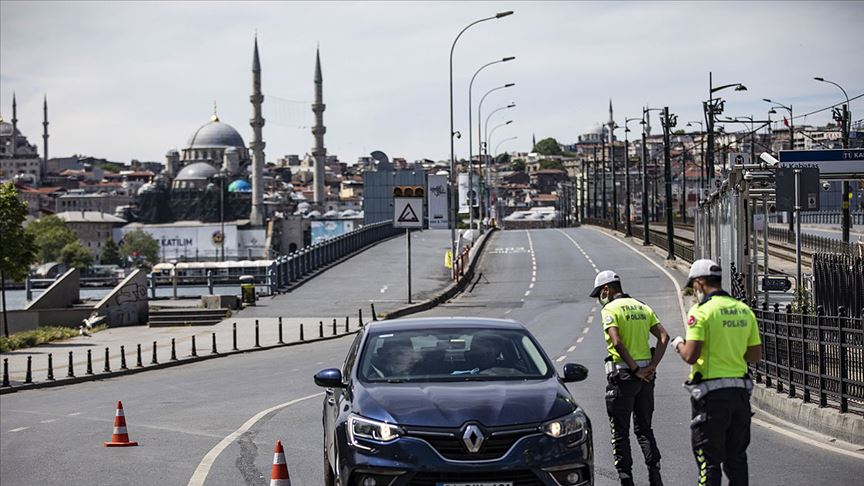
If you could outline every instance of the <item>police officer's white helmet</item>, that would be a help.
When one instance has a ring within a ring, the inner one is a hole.
[[[608,270],[600,271],[595,278],[594,284],[594,288],[589,296],[593,298],[598,297],[603,286],[607,285],[613,282],[621,282],[620,278],[614,271]]]
[[[692,283],[695,278],[712,276],[717,277],[722,277],[722,269],[717,263],[709,259],[700,259],[693,262],[689,271],[686,287],[692,288]]]

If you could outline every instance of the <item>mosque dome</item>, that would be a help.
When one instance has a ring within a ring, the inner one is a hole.
[[[220,122],[215,116],[213,120],[203,125],[191,135],[187,143],[187,148],[218,148],[235,147],[244,148],[245,144],[240,134],[230,125]]]
[[[206,180],[211,178],[218,173],[217,169],[211,165],[205,162],[199,162],[195,163],[192,163],[181,169],[175,178],[175,181],[196,180]]]
[[[245,180],[239,179],[230,183],[228,187],[228,192],[234,193],[235,192],[251,192],[252,188],[250,184]]]
[[[149,182],[144,184],[137,190],[136,194],[138,195],[142,195],[148,192],[152,192],[152,191],[156,190],[156,186],[153,182]]]

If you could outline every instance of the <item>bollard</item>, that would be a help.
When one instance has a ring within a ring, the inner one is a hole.
[[[157,353],[157,342],[153,341],[152,357],[151,364],[158,364]],[[173,351],[173,345],[172,347],[172,353]]]
[[[254,347],[256,348],[260,348],[259,335],[259,322],[257,318],[255,321],[255,342]]]
[[[86,374],[89,375],[93,375],[92,360],[92,352],[88,348],[87,353],[87,361]]]
[[[206,279],[209,295],[213,295],[214,293],[214,281],[212,273],[212,270],[207,270]]]
[[[9,387],[11,386],[9,378],[8,365],[8,359],[4,357],[3,362],[3,368],[2,387]]]
[[[375,311],[374,303],[370,303],[372,317],[373,321],[377,321],[378,320],[377,315]]]
[[[109,348],[105,346],[105,358],[104,367],[103,371],[107,373],[111,372],[109,356]]]
[[[323,338],[324,336],[323,325],[323,321],[319,321],[319,338]]]
[[[345,332],[348,333],[350,332],[349,323],[349,318],[350,317],[346,316],[345,321]]]
[[[332,328],[332,335],[334,335],[334,337],[337,333],[337,319],[335,318],[333,319]]]
[[[25,379],[25,383],[32,383],[32,357],[28,355],[27,361],[27,365]]]
[[[300,341],[304,341],[304,330],[303,323],[301,323],[300,326],[300,330],[299,339]]]
[[[28,302],[32,301],[33,300],[32,295],[32,282],[30,277],[28,276],[25,280],[25,297]]]
[[[192,337],[192,341],[191,346],[192,344],[191,355],[193,357],[197,357],[196,338],[197,337],[193,335]]]
[[[137,343],[137,356],[136,367],[143,367],[141,345]]]
[[[53,370],[53,354],[49,352],[48,357],[48,362],[47,381],[53,381],[55,380]]]
[[[278,317],[278,344],[285,344],[283,340],[283,335],[282,316]]]
[[[122,344],[120,348],[121,352],[121,369],[124,370],[128,369],[126,361],[125,352],[125,346],[123,345]]]
[[[212,344],[211,353],[214,354],[218,354],[216,343],[216,334],[214,331],[212,334]]]
[[[364,323],[363,325],[362,307],[361,309],[358,309],[358,315],[359,327],[363,327]]]
[[[239,350],[238,349],[237,344],[237,324],[235,321],[233,324],[233,345],[232,349],[235,351]]]
[[[175,338],[171,338],[171,355],[170,360],[172,361],[176,361],[177,359],[176,353]],[[154,347],[154,363],[155,361],[155,345]]]
[[[75,376],[74,372],[73,359],[73,352],[69,350],[68,355],[68,366],[67,377],[70,378],[74,378]]]

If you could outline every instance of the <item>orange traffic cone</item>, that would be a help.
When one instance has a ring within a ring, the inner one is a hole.
[[[274,456],[272,468],[270,486],[290,486],[290,479],[283,448],[281,441],[277,440],[274,451]]]
[[[122,402],[118,400],[115,416],[113,431],[111,441],[103,443],[105,447],[120,447],[137,446],[139,443],[130,441],[127,430]]]

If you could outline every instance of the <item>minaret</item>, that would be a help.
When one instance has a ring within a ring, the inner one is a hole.
[[[323,122],[323,114],[326,106],[323,102],[323,79],[320,60],[320,51],[316,47],[316,62],[314,80],[314,101],[312,105],[312,110],[315,116],[315,124],[311,130],[315,138],[315,146],[311,152],[315,162],[314,175],[314,200],[317,205],[323,206],[325,202],[324,193],[324,186],[326,155],[326,149],[324,145],[324,134],[327,132]]]
[[[12,139],[11,154],[13,157],[16,155],[17,143],[17,107],[16,96],[13,91],[12,110]]]
[[[263,95],[261,91],[261,72],[256,33],[254,44],[253,64],[252,68],[253,78],[253,94],[249,97],[253,107],[253,118],[249,121],[253,131],[253,139],[250,145],[252,152],[251,182],[252,186],[252,203],[250,215],[250,224],[255,227],[264,225],[263,206],[263,172],[265,144],[262,137],[262,129],[265,123],[262,112]]]
[[[48,155],[48,137],[49,139],[48,128],[49,123],[48,120],[47,95],[46,94],[43,100],[43,165],[43,170],[47,167]]]
[[[608,127],[608,138],[609,156],[609,160],[614,164],[614,131],[615,125],[613,113],[612,101],[610,97],[609,104],[609,119],[607,123]]]

